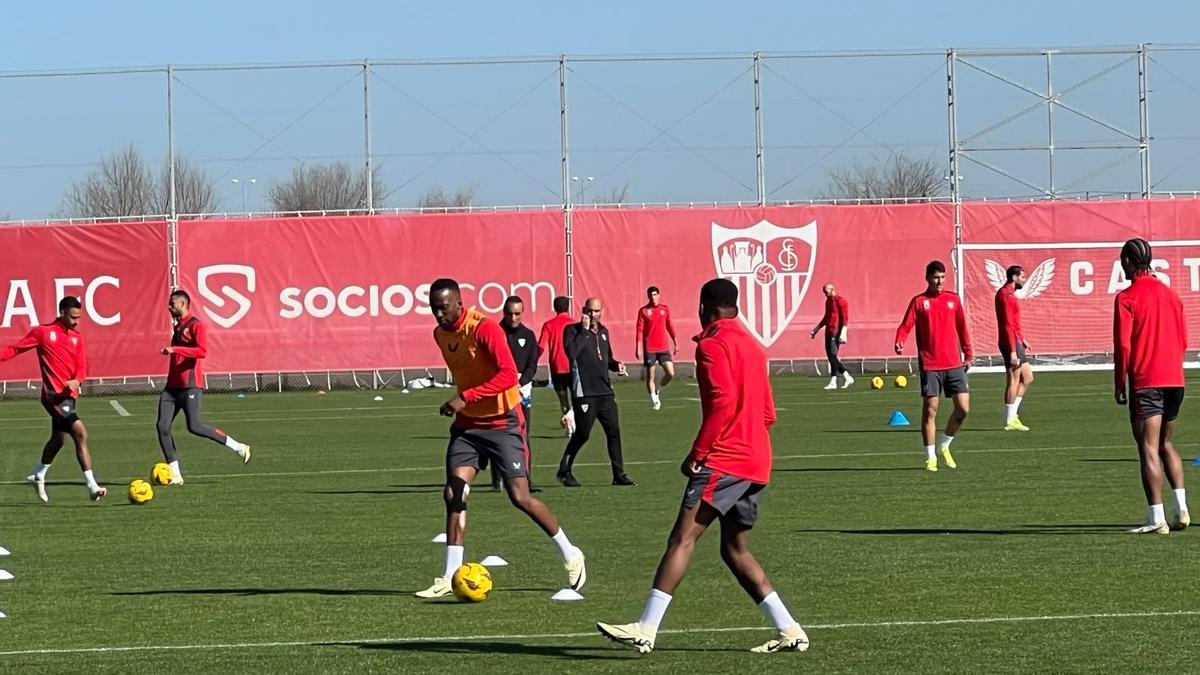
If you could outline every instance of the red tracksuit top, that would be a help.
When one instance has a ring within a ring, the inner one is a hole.
[[[818,329],[824,326],[827,335],[832,336],[838,336],[842,328],[848,326],[848,303],[841,295],[826,299],[824,314],[823,318],[816,328]]]
[[[777,421],[772,392],[769,382],[766,352],[735,317],[713,322],[696,339],[696,371],[702,407],[703,421],[692,448],[691,459],[711,469],[757,483],[765,484],[769,482],[772,464],[772,447],[768,429]]]
[[[77,398],[79,394],[78,390],[68,390],[65,383],[71,380],[78,380],[81,384],[86,378],[87,363],[84,337],[76,330],[67,329],[58,319],[48,324],[33,327],[25,337],[0,351],[0,362],[5,362],[22,353],[36,348],[42,380],[42,398],[47,400],[62,396]]]
[[[959,368],[974,357],[965,315],[960,296],[946,290],[939,293],[927,291],[911,299],[903,319],[896,332],[895,341],[903,346],[909,334],[915,326],[920,369],[924,371],[939,371]]]
[[[548,354],[548,360],[551,372],[555,374],[565,374],[570,372],[570,364],[564,349],[563,333],[566,326],[576,322],[566,313],[562,313],[543,323],[538,341],[539,351]]]
[[[1123,389],[1130,381],[1134,390],[1164,387],[1181,387],[1185,385],[1183,364],[1187,341],[1187,329],[1181,300],[1175,292],[1151,273],[1134,277],[1131,286],[1116,295],[1114,314],[1114,382],[1117,389]]]
[[[659,353],[672,351],[672,343],[676,336],[669,309],[666,305],[660,304],[656,306],[648,304],[640,308],[636,324],[636,341],[643,353]]]
[[[1021,326],[1020,307],[1019,302],[1015,294],[1016,288],[1010,283],[1000,287],[995,296],[995,309],[1000,351],[1014,352],[1017,345],[1023,344],[1024,340]]]
[[[179,319],[176,323],[172,334],[171,345],[173,351],[170,358],[166,388],[204,388],[205,382],[202,361],[207,355],[207,328],[194,315],[190,314]]]

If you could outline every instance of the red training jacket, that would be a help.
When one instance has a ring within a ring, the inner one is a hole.
[[[696,339],[696,371],[702,406],[703,419],[689,458],[714,470],[764,485],[769,482],[772,464],[772,451],[769,430],[776,420],[772,391],[769,383],[766,352],[735,317],[713,322]]]
[[[540,353],[547,353],[550,369],[553,374],[565,374],[570,372],[570,364],[564,349],[563,334],[565,327],[576,322],[566,313],[562,313],[543,323],[538,342]]]
[[[847,326],[849,318],[848,303],[843,296],[835,296],[831,298],[827,297],[825,306],[824,315],[820,323],[814,328],[814,332],[824,326],[828,336],[838,336],[843,328]]]
[[[676,336],[669,309],[666,305],[660,304],[656,306],[648,304],[640,308],[636,324],[636,342],[638,347],[642,349],[642,353],[653,353],[670,352]]]
[[[77,398],[79,394],[77,389],[67,390],[66,381],[77,380],[81,383],[86,379],[87,362],[84,338],[77,330],[67,329],[58,319],[48,324],[33,327],[25,337],[0,351],[0,362],[5,362],[22,353],[36,348],[42,380],[42,399],[49,399],[61,396]]]
[[[205,384],[202,361],[207,355],[207,327],[193,315],[189,314],[176,321],[171,340],[172,353],[170,357],[166,388],[204,388]]]
[[[924,371],[936,371],[960,368],[974,357],[961,298],[957,294],[947,291],[936,293],[927,291],[911,299],[903,319],[896,332],[895,341],[903,346],[909,334],[915,326],[920,369]]]
[[[1182,303],[1178,295],[1153,274],[1144,274],[1134,278],[1130,287],[1118,293],[1115,300],[1114,319],[1114,381],[1116,389],[1121,390],[1131,381],[1133,390],[1149,388],[1185,386],[1183,363],[1187,342],[1187,333]]]
[[[1002,352],[1015,352],[1016,346],[1024,344],[1024,340],[1021,326],[1020,309],[1019,302],[1015,294],[1015,286],[1008,282],[998,290],[995,296],[995,309],[999,342],[999,347]]]

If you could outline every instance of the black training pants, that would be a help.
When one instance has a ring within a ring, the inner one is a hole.
[[[560,464],[559,472],[569,472],[579,451],[588,441],[594,424],[599,421],[604,431],[607,441],[607,448],[614,478],[624,475],[623,458],[620,434],[618,410],[614,395],[595,397],[576,397],[572,402],[576,425],[575,431],[569,440]]]
[[[160,396],[157,424],[158,439],[166,462],[176,461],[176,448],[171,432],[173,421],[180,411],[184,412],[188,431],[195,435],[207,438],[217,443],[225,444],[227,436],[221,432],[204,424],[201,420],[200,409],[203,390],[198,388],[166,388]]]

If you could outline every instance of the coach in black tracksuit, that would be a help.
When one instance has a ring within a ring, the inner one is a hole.
[[[506,334],[508,347],[514,358],[519,377],[521,404],[525,419],[525,441],[527,449],[531,449],[531,415],[533,382],[538,367],[539,351],[536,334],[522,323],[524,308],[523,300],[517,296],[511,296],[505,300],[501,325]],[[493,487],[499,489],[501,485],[501,477],[494,462],[491,466],[491,481]],[[540,492],[540,488],[535,487],[532,480],[532,457],[527,460],[531,492]]]
[[[557,475],[558,480],[568,487],[579,487],[579,483],[571,471],[576,455],[589,438],[593,426],[598,419],[605,433],[614,486],[636,485],[625,473],[623,464],[618,411],[610,380],[610,371],[625,375],[625,366],[613,357],[609,331],[599,322],[603,307],[599,298],[589,298],[584,305],[581,323],[567,325],[564,330],[563,343],[570,365],[572,378],[572,402],[576,426],[562,457]]]

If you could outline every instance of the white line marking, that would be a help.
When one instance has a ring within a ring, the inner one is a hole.
[[[433,636],[324,640],[313,640],[175,645],[148,645],[30,649],[0,652],[2,656],[197,650],[244,649],[317,646],[353,646],[371,644],[407,644],[427,642],[459,642],[501,640],[544,640],[600,637],[596,631],[581,632],[529,634],[505,634],[462,636]],[[1125,612],[1055,615],[982,617],[972,618],[867,622],[849,622],[805,625],[806,630],[840,630],[844,629],[962,625],[1056,621],[1069,621],[1138,618],[1159,618],[1200,615],[1200,610],[1180,610],[1160,612]],[[745,632],[770,632],[769,625],[734,627],[709,627],[659,630],[659,634],[707,634]]]
[[[119,416],[123,417],[127,417],[131,416],[129,412],[116,400],[110,400],[109,403]]]

